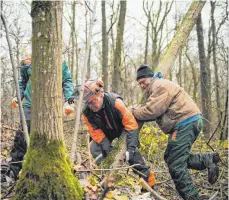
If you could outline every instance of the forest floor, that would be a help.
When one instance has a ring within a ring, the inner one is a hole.
[[[93,200],[102,199],[106,200],[110,199],[117,200],[149,200],[153,198],[150,192],[141,193],[142,186],[140,182],[138,176],[133,173],[126,163],[125,163],[117,169],[112,169],[117,171],[117,177],[119,177],[112,185],[108,192],[105,193],[101,183],[103,175],[102,171],[94,171],[99,169],[94,163],[89,153],[88,146],[89,142],[88,141],[89,138],[85,130],[79,133],[77,151],[78,151],[77,160],[80,165],[75,165],[75,174],[79,179],[84,188],[85,194],[85,200]],[[160,131],[151,124],[147,124],[141,131],[140,136],[140,142],[141,146],[140,151],[144,157],[146,162],[155,173],[158,184],[157,192],[166,199],[171,200],[179,200],[181,199],[176,191],[174,184],[168,172],[168,169],[163,159],[164,152],[167,145],[167,136]],[[207,170],[200,171],[190,170],[193,181],[200,194],[206,196],[206,199],[213,197],[212,199],[219,200],[224,200],[228,199],[228,141],[221,142],[215,139],[215,136],[210,144],[215,151],[219,152],[222,162],[219,163],[220,171],[220,175],[218,181],[213,185],[209,184],[207,180]],[[2,124],[1,143],[1,160],[9,157],[9,153],[12,148],[13,142],[17,127],[11,127],[6,124]],[[74,126],[74,120],[66,120],[64,123],[64,135],[66,146],[69,151],[71,150]],[[192,152],[196,153],[203,152],[211,152],[211,150],[206,143],[203,136],[200,136],[193,146]],[[14,196],[12,192],[8,197],[3,199],[10,199]],[[1,197],[4,196],[3,191],[2,190]]]

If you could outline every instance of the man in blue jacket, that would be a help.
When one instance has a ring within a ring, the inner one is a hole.
[[[23,108],[27,125],[28,129],[29,134],[30,133],[31,109],[31,75],[32,71],[31,60],[31,56],[30,56],[21,61],[21,66],[19,84],[20,94],[21,100],[25,98],[25,100],[23,104]],[[12,161],[11,167],[15,172],[17,176],[22,167],[22,161],[27,149],[27,147],[26,142],[24,138],[24,133],[20,130],[18,130],[15,137],[14,142],[13,148],[10,154]],[[68,101],[73,91],[72,79],[70,71],[67,65],[66,61],[63,61],[62,66],[62,86],[64,95],[65,103],[66,104],[68,104]],[[13,104],[17,103],[17,97],[14,97],[12,101],[12,105]],[[20,125],[20,129],[22,129],[22,125]]]

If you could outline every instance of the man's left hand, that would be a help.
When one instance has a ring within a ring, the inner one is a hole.
[[[134,158],[134,156],[135,150],[127,150],[125,154],[126,158],[126,161],[129,162],[133,162]]]

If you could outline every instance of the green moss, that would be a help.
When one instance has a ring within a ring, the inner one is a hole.
[[[137,190],[136,189],[136,181],[132,177],[124,175],[125,174],[117,174],[116,177],[115,187],[126,187],[133,191]]]
[[[49,140],[45,134],[40,134],[33,132],[30,137],[31,141],[30,146],[27,152],[23,165],[22,172],[20,176],[19,180],[16,186],[16,193],[14,199],[21,199],[55,200],[65,200],[63,199],[72,200],[79,200],[83,198],[83,191],[77,179],[72,172],[72,166],[71,162],[68,157],[66,149],[62,141],[54,140]]]
[[[98,185],[99,184],[96,178],[92,176],[88,176],[87,179],[90,183],[91,184],[94,186]]]

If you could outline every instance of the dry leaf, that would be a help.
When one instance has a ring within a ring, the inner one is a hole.
[[[113,194],[109,191],[106,195],[106,196],[108,199],[112,199],[113,198]]]

